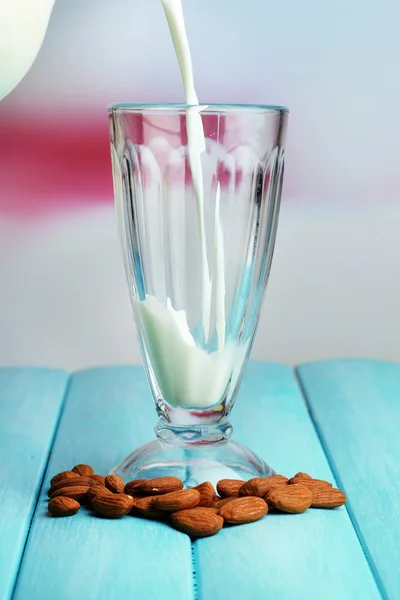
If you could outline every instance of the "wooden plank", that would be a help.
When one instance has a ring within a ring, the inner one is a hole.
[[[0,370],[0,473],[1,477],[0,494],[0,598],[7,599],[11,597],[33,511],[36,503],[48,456],[61,408],[68,377],[67,373],[42,369],[11,368]]]
[[[363,360],[340,360],[301,366],[298,371],[309,405],[311,413],[333,468],[349,499],[349,512],[385,595],[392,600],[400,600],[400,419],[400,364]]]
[[[346,510],[342,508],[333,511],[311,510],[302,515],[269,515],[257,523],[225,529],[215,537],[197,541],[194,546],[199,598],[205,600],[245,598],[249,600],[271,599],[276,600],[338,600],[353,600],[357,598],[364,600],[375,600],[381,597]],[[279,472],[290,475],[300,470],[309,472],[314,476],[334,481],[332,474],[293,374],[287,366],[250,363],[232,417],[235,440],[249,445],[269,462]]]
[[[189,537],[161,524],[127,517],[116,521],[100,519],[83,511],[70,519],[51,519],[47,513],[46,496],[44,492],[35,515],[15,594],[17,600],[53,598],[60,600],[108,600],[116,598],[138,598],[191,600],[193,593],[191,550]],[[82,462],[91,464],[99,473],[105,474],[127,454],[139,445],[154,437],[153,428],[156,416],[148,385],[142,367],[118,367],[86,371],[73,376],[65,407],[46,476],[46,487],[53,474]]]

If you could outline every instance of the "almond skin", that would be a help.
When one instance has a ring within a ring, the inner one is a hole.
[[[80,504],[75,500],[71,498],[63,496],[59,496],[50,500],[48,504],[48,509],[51,514],[56,517],[64,517],[71,516],[77,513],[80,508]]]
[[[95,482],[89,488],[87,492],[86,497],[88,502],[91,503],[96,496],[106,495],[108,494],[109,495],[113,493],[107,488],[106,487]]]
[[[271,504],[280,511],[293,514],[298,514],[303,512],[311,506],[312,498],[312,494],[310,490],[303,485],[293,484],[294,485],[281,486],[274,489],[269,492],[266,497],[268,504]]]
[[[78,486],[85,485],[89,486],[94,482],[91,478],[75,475],[75,477],[67,478],[68,479],[63,479],[52,485],[48,491],[48,496],[52,498],[53,493],[61,488],[73,486]]]
[[[120,476],[116,475],[109,475],[105,477],[105,485],[111,492],[116,493],[123,493],[125,488],[125,485],[123,480]]]
[[[89,477],[94,474],[94,470],[93,469],[90,465],[84,464],[78,464],[72,468],[72,471],[76,473],[81,476]]]
[[[212,512],[214,514],[220,515],[219,514],[219,508],[215,507],[206,507],[198,505],[198,506],[195,507],[195,509],[187,509],[190,510],[194,510],[198,508]]]
[[[308,474],[304,472],[297,472],[293,478],[291,478],[292,480],[297,479],[312,479],[312,477]]]
[[[232,524],[241,524],[250,523],[259,520],[267,514],[268,510],[268,505],[262,498],[248,496],[244,497],[237,497],[220,508],[219,515],[223,518],[225,523]]]
[[[52,499],[60,496],[64,496],[82,502],[86,500],[86,495],[89,489],[90,485],[81,485],[77,486],[70,486],[61,488],[55,491],[54,492],[51,497]]]
[[[198,504],[199,507],[209,507],[213,506],[214,500],[216,497],[216,492],[214,486],[209,482],[205,482],[192,488],[196,490],[200,493],[200,501]]]
[[[76,477],[76,473],[71,471],[64,471],[59,473],[52,477],[50,484],[52,486],[56,484],[61,481],[71,478]]]
[[[95,474],[91,476],[91,479],[93,479],[93,481],[102,485],[105,486],[105,477],[101,475],[97,474]]]
[[[271,490],[275,488],[283,485],[287,485],[288,479],[281,475],[274,475],[264,478],[252,478],[242,485],[239,491],[239,496],[254,496],[263,497]]]
[[[230,497],[225,498],[221,498],[217,497],[214,501],[213,506],[214,507],[219,509],[227,503],[231,501],[236,498],[238,497],[236,496],[232,496]]]
[[[95,497],[92,502],[92,507],[96,513],[103,517],[112,518],[119,518],[126,515],[131,511],[133,502],[132,498],[124,494],[114,494],[109,494],[101,495]]]
[[[312,499],[311,508],[322,508],[331,509],[336,508],[345,504],[347,500],[345,494],[340,490],[336,488],[320,488],[312,491]]]
[[[186,509],[194,508],[200,502],[200,494],[196,489],[189,489],[179,490],[155,497],[153,499],[151,503],[152,508],[170,513]]]
[[[206,537],[214,535],[222,529],[224,522],[223,518],[211,512],[209,508],[197,507],[197,508],[182,510],[173,514],[172,515],[172,523],[175,528],[193,537]]]
[[[162,477],[150,479],[138,479],[128,482],[125,486],[125,493],[134,496],[157,495],[164,494],[183,489],[183,483],[179,478],[170,476],[165,477]]]
[[[217,491],[221,498],[225,498],[233,496],[237,496],[241,487],[245,483],[243,480],[227,479],[221,479],[217,484]]]
[[[295,476],[288,481],[288,485],[296,484],[300,484],[305,486],[312,491],[314,489],[332,488],[332,484],[324,480],[317,479],[311,478],[306,478],[300,477]]]
[[[131,514],[135,516],[141,516],[148,519],[159,520],[164,520],[168,516],[166,512],[161,511],[154,508],[152,508],[152,500],[158,496],[145,496],[143,497],[133,497],[133,505],[132,509]]]

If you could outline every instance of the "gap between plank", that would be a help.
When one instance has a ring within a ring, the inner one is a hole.
[[[53,447],[60,425],[69,391],[72,378],[69,374],[65,387],[54,429],[50,442],[46,460],[42,473],[39,477],[38,493],[35,502],[28,527],[24,545],[21,555],[12,591],[10,596],[10,600],[14,598],[18,581],[20,574],[33,522],[36,512],[38,504],[40,500],[44,481],[47,473],[50,457]]]
[[[191,550],[192,568],[193,590],[193,600],[199,600],[199,592],[197,578],[197,551],[196,542],[192,540],[191,543]]]
[[[308,412],[318,438],[325,455],[338,487],[346,492],[345,487],[342,481],[338,470],[323,433],[320,428],[314,414],[305,388],[301,379],[297,367],[293,371],[296,381],[304,400]],[[378,573],[373,559],[370,553],[367,545],[362,534],[356,517],[351,507],[351,503],[348,498],[345,507],[361,548],[363,552],[379,592],[384,600],[390,600],[383,583]]]
[[[192,575],[193,600],[199,600],[199,594],[197,578],[197,552],[196,541],[190,539],[191,543],[191,547],[190,549],[191,553]],[[185,473],[185,477],[184,482],[190,478],[189,472],[189,468],[186,466]]]

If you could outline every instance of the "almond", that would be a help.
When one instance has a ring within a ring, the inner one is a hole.
[[[188,489],[180,490],[161,495],[153,498],[151,505],[153,508],[167,512],[174,512],[195,507],[200,502],[200,494],[197,490],[193,489]]]
[[[55,491],[54,492],[51,497],[52,499],[56,497],[63,496],[77,500],[81,502],[86,499],[86,495],[89,489],[90,485],[77,485],[75,486],[70,486],[61,488]]]
[[[96,513],[103,517],[114,518],[119,518],[126,515],[131,511],[133,502],[132,498],[124,494],[106,494],[104,495],[96,496],[92,502],[92,506]]]
[[[75,500],[71,498],[63,496],[59,496],[50,500],[48,504],[48,510],[53,516],[60,517],[72,516],[78,512],[80,508],[80,504]]]
[[[75,475],[75,477],[67,478],[68,479],[63,479],[52,485],[48,491],[48,496],[51,497],[55,491],[61,488],[73,486],[78,486],[85,485],[89,486],[94,482],[91,478]]]
[[[219,509],[227,503],[231,501],[236,498],[238,497],[236,496],[232,496],[230,497],[225,498],[221,498],[217,497],[214,501],[213,506],[214,507]]]
[[[277,487],[269,492],[266,497],[268,504],[271,503],[276,508],[283,512],[295,514],[301,513],[308,509],[311,505],[312,499],[312,493],[303,485],[293,484],[291,485]]]
[[[336,488],[321,488],[312,490],[312,499],[311,508],[327,508],[332,509],[341,506],[346,503],[346,497],[344,493],[340,490]]]
[[[101,475],[96,474],[92,474],[94,475],[91,475],[91,479],[93,479],[93,481],[98,483],[101,485],[105,486],[105,477]]]
[[[283,485],[287,485],[288,479],[281,475],[274,475],[264,478],[254,478],[249,480],[241,486],[239,492],[239,496],[253,496],[264,497],[270,490]]]
[[[209,508],[197,507],[197,508],[182,510],[173,514],[172,519],[173,526],[177,529],[193,537],[206,537],[214,535],[220,531],[223,526],[224,520],[218,515],[211,512]]]
[[[63,471],[52,477],[50,484],[52,486],[63,480],[69,479],[70,478],[76,477],[76,473],[71,471]]]
[[[151,479],[138,479],[128,482],[125,486],[125,493],[133,496],[156,495],[172,492],[183,488],[183,483],[179,478],[170,476]]]
[[[292,478],[291,478],[292,480],[297,479],[312,479],[311,476],[304,472],[299,472]]]
[[[125,488],[125,485],[123,480],[120,476],[116,475],[108,475],[105,479],[105,485],[111,492],[116,493],[123,493]]]
[[[91,503],[96,496],[105,495],[109,495],[113,493],[107,488],[106,487],[95,482],[89,488],[87,492],[86,497],[89,503]]]
[[[158,496],[145,496],[143,497],[134,497],[133,500],[132,515],[139,515],[148,519],[163,520],[166,518],[167,514],[165,512],[152,508],[152,500]]]
[[[198,506],[194,507],[196,508],[194,509],[201,508],[208,511],[212,512],[214,514],[219,514],[219,511],[220,509],[216,507],[207,507],[198,505]],[[193,509],[189,509],[187,510],[191,510]]]
[[[295,484],[304,486],[312,492],[316,490],[325,489],[332,489],[332,484],[326,481],[311,478],[309,479],[304,479],[300,478],[298,479],[292,478],[292,480],[289,480],[289,485]]]
[[[209,482],[205,482],[192,488],[196,490],[200,493],[200,501],[198,504],[199,507],[209,507],[213,506],[214,500],[216,496],[216,492],[214,486]]]
[[[245,497],[238,497],[227,503],[220,509],[219,514],[224,520],[224,522],[231,524],[243,524],[257,521],[267,514],[268,510],[268,505],[263,498],[247,496]]]
[[[244,483],[244,480],[226,479],[221,479],[217,484],[217,490],[219,495],[223,498],[233,496],[237,496],[241,487]]]
[[[72,471],[76,473],[81,476],[84,476],[89,477],[94,474],[94,471],[92,467],[86,464],[78,464],[72,468]]]
[[[323,490],[327,490],[328,491],[333,489],[331,484],[326,481],[322,481],[318,479],[298,479],[296,485],[300,485],[306,488],[311,492],[312,496]]]

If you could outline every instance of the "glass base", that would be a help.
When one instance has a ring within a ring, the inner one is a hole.
[[[111,474],[117,474],[126,482],[134,479],[159,477],[169,475],[179,477],[184,483],[185,487],[191,487],[208,480],[215,486],[220,479],[228,478],[248,480],[253,477],[265,477],[276,473],[261,458],[247,448],[231,440],[227,439],[232,431],[230,424],[226,423],[221,427],[180,428],[163,425],[160,429],[159,423],[156,428],[158,438],[143,445],[126,457],[122,462],[112,469]],[[165,437],[169,438],[167,442]]]

